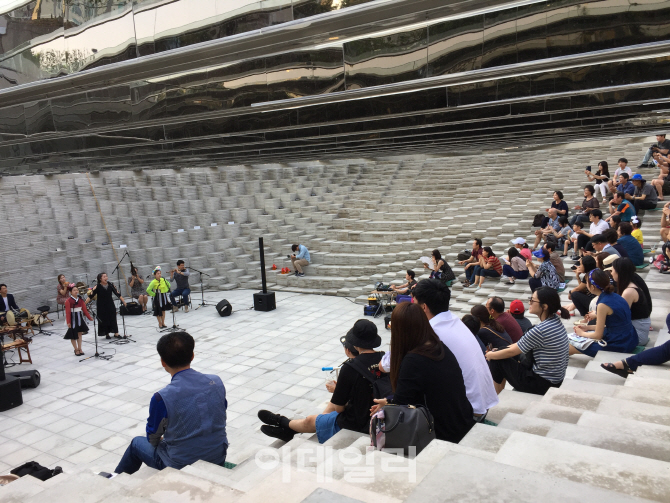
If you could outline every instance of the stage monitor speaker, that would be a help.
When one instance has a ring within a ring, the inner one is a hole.
[[[232,313],[232,305],[225,299],[221,300],[216,306],[217,311],[221,317],[230,316]]]
[[[39,386],[41,379],[39,371],[35,370],[27,370],[29,371],[11,372],[7,372],[7,375],[15,377],[20,379],[21,388],[35,388]]]
[[[268,292],[266,293],[260,292],[253,295],[254,299],[254,310],[259,311],[270,311],[276,309],[275,292]]]
[[[19,379],[15,377],[7,375],[5,379],[0,382],[0,412],[2,412],[16,407],[23,404],[22,396],[21,384]]]

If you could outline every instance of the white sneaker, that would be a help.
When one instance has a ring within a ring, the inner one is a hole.
[[[500,279],[503,280],[507,280],[510,278],[506,275],[501,275]]]

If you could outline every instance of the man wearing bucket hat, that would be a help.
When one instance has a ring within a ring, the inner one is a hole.
[[[284,416],[260,409],[258,416],[263,423],[261,430],[265,435],[289,442],[296,433],[316,433],[319,442],[323,443],[343,428],[368,434],[370,418],[370,407],[374,405],[370,382],[362,376],[357,369],[348,364],[343,364],[332,397],[322,414],[309,416],[303,419],[295,419],[291,420]],[[379,363],[384,353],[373,350],[381,345],[381,338],[378,334],[376,325],[369,320],[359,319],[341,340],[347,357],[363,365],[374,375],[380,377]]]
[[[624,195],[627,200],[632,201],[636,214],[639,215],[641,210],[652,209],[656,208],[658,200],[658,195],[656,190],[651,184],[647,184],[646,181],[641,174],[637,173],[632,176],[631,180],[635,187],[635,191],[633,195],[628,194]]]

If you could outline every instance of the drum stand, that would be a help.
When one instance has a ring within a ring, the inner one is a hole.
[[[95,348],[95,354],[89,357],[79,360],[79,363],[89,359],[94,358],[102,360],[110,360],[114,355],[105,355],[105,352],[100,353],[98,352],[97,329],[96,321],[97,317],[97,313],[93,313],[94,332]]]

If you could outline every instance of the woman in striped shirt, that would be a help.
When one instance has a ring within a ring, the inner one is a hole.
[[[486,355],[497,393],[503,390],[508,380],[516,391],[544,395],[550,387],[559,387],[564,379],[569,359],[569,346],[566,330],[556,313],[560,310],[562,318],[569,319],[569,312],[560,306],[560,296],[554,288],[540,287],[531,295],[529,312],[540,317],[540,322],[523,335],[519,341],[505,349],[488,351]],[[524,362],[517,357],[522,353],[526,356]]]
[[[474,290],[478,290],[482,285],[486,277],[500,278],[502,271],[502,265],[491,248],[487,246],[482,248],[482,255],[479,260],[479,265],[475,266],[474,274],[475,276],[475,282],[469,287],[475,287]]]

